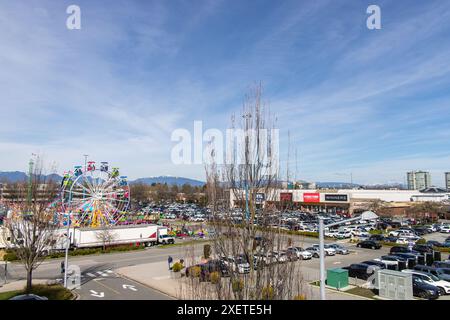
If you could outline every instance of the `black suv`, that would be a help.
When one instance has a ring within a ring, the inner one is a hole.
[[[362,241],[357,244],[357,247],[364,248],[379,249],[383,246],[382,245],[375,241],[369,240],[364,240],[366,241]]]
[[[410,253],[411,251],[408,247],[404,246],[395,246],[390,249],[390,254],[403,253]]]
[[[362,263],[358,263],[356,264],[352,264],[349,266],[343,268],[343,269],[348,270],[349,276],[349,277],[356,278],[364,280],[368,279],[370,275],[368,272],[368,270],[370,266],[367,264]]]
[[[422,254],[427,253],[433,253],[433,248],[427,245],[423,245],[417,244],[413,246],[412,250],[415,251],[422,253]]]
[[[371,235],[368,240],[377,241],[383,241],[385,240],[385,236],[384,236],[380,234],[374,234],[376,235]]]

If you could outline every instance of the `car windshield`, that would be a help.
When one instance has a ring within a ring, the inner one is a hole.
[[[440,280],[437,276],[430,274],[427,275],[434,281],[439,281]]]

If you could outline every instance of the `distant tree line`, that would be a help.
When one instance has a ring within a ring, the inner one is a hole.
[[[186,183],[181,186],[158,183],[147,184],[141,183],[133,183],[130,185],[131,197],[133,204],[145,204],[151,202],[159,203],[169,201],[175,202],[196,203],[203,206],[207,203],[206,194],[206,186],[193,186]]]

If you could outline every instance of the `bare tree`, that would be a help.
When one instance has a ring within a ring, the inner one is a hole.
[[[102,226],[100,230],[97,230],[96,234],[95,235],[98,241],[102,242],[102,246],[103,250],[106,250],[107,246],[111,245],[116,238],[117,240],[117,235],[112,229],[110,225],[106,225],[108,226]]]
[[[48,205],[56,198],[58,190],[58,185],[52,181],[48,180],[43,173],[43,161],[38,157],[35,162],[33,170],[30,170],[31,174],[28,185],[22,185],[19,189],[20,196],[17,202],[13,207],[13,213],[11,217],[5,221],[5,226],[8,231],[9,241],[5,241],[10,249],[14,251],[26,270],[27,275],[26,292],[30,292],[32,287],[32,278],[33,272],[40,264],[56,242],[56,234],[57,224],[54,222],[58,211]]]
[[[240,300],[255,299],[291,299],[303,292],[303,284],[298,264],[283,260],[280,251],[292,244],[287,235],[278,228],[272,228],[272,224],[280,225],[280,216],[274,207],[268,205],[277,195],[279,167],[278,136],[274,126],[275,122],[267,111],[267,106],[262,100],[262,87],[258,84],[245,99],[241,116],[232,120],[232,129],[237,137],[237,143],[232,146],[231,154],[224,165],[218,165],[216,160],[219,155],[214,146],[210,146],[209,160],[206,166],[207,188],[208,203],[212,213],[212,218],[209,222],[209,226],[213,231],[212,247],[215,258],[222,258],[227,265],[230,279],[207,279],[212,282],[205,288],[205,284],[191,279],[187,282],[192,288],[190,299],[236,299]],[[249,270],[242,270],[242,266],[248,266]]]

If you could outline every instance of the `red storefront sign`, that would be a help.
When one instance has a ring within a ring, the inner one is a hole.
[[[292,193],[280,193],[280,201],[283,201],[292,202]]]
[[[304,193],[303,196],[303,202],[308,203],[319,203],[320,201],[320,193]]]

